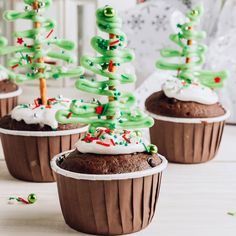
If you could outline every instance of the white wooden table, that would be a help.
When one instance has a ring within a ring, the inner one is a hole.
[[[156,216],[152,224],[145,230],[133,235],[140,236],[232,236],[236,235],[236,216],[230,216],[226,212],[236,212],[236,126],[227,126],[225,132],[221,148],[216,159],[206,164],[194,165],[184,165],[170,164],[163,177],[163,183]],[[41,184],[29,183],[16,180],[9,175],[4,160],[0,160],[0,236],[11,236],[15,235],[20,236],[32,235],[36,236],[47,235],[83,235],[69,228],[64,222],[60,209],[55,183],[45,184]],[[26,197],[31,192],[37,193],[38,201],[35,205],[26,205],[20,204],[8,205],[8,197],[14,195]]]

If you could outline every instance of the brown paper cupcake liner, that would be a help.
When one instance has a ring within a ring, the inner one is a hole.
[[[18,97],[22,92],[21,88],[16,91],[11,93],[1,94],[0,95],[0,118],[1,118],[10,113],[14,107],[18,105]]]
[[[79,138],[83,136],[85,132],[85,128],[82,128],[74,130],[66,130],[66,135],[60,135],[65,131],[51,131],[51,137],[50,132],[46,132],[10,131],[0,129],[2,146],[8,170],[12,176],[18,179],[26,181],[39,182],[51,182],[55,181],[55,177],[51,169],[50,164],[50,160],[57,154],[72,148],[74,148],[74,145]],[[38,132],[39,136],[36,136],[35,136]],[[41,135],[47,135],[49,136],[40,136]],[[16,135],[19,133],[21,135]]]
[[[155,213],[161,184],[162,171],[166,168],[167,162],[163,157],[161,165],[150,170],[123,174],[103,175],[93,175],[76,173],[60,169],[57,164],[58,156],[52,160],[52,169],[56,172],[59,197],[62,211],[65,221],[69,226],[78,231],[91,234],[100,235],[119,235],[131,233],[139,231],[148,226],[151,222]]]
[[[160,154],[165,155],[169,162],[188,164],[203,163],[213,159],[216,155],[220,145],[224,128],[225,121],[229,114],[226,114],[225,116],[212,119],[211,118],[201,119],[193,119],[193,124],[189,118],[184,123],[184,119],[172,118],[166,118],[159,116],[158,117],[153,114],[152,116],[155,120],[155,124],[150,130],[151,142],[157,146]]]

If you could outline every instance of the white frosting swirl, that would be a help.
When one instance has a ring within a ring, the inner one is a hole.
[[[147,143],[143,140],[140,131],[119,131],[117,130],[111,131],[107,129],[97,129],[95,134],[93,136],[89,133],[82,139],[77,142],[75,146],[76,146],[77,150],[83,153],[105,154],[110,155],[127,154],[139,152],[143,152],[146,150],[145,145],[147,148]]]
[[[47,125],[51,127],[53,129],[57,129],[58,127],[58,123],[55,117],[55,115],[58,110],[65,109],[69,109],[71,101],[70,99],[64,98],[61,96],[57,96],[59,97],[49,99],[52,103],[48,106],[40,105],[35,102],[35,104],[23,104],[19,105],[12,110],[11,114],[11,118],[16,120],[19,121],[23,120],[25,123],[30,124],[39,124],[42,126]]]
[[[191,84],[185,84],[185,82],[180,80],[181,79],[170,79],[172,80],[168,80],[163,84],[162,89],[167,97],[172,98],[174,98],[181,101],[190,101],[197,102],[203,104],[209,105],[214,104],[218,102],[218,96],[215,91],[196,82],[194,82]]]

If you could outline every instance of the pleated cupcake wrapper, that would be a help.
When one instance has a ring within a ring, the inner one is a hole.
[[[57,182],[59,197],[63,215],[66,222],[69,226],[81,232],[99,235],[118,235],[131,233],[142,230],[152,221],[156,208],[161,184],[162,172],[166,167],[167,163],[166,159],[162,157],[162,162],[159,166],[149,170],[124,174],[102,175],[97,175],[81,174],[63,170],[57,165],[58,156],[52,160],[51,165],[57,176]],[[63,153],[61,156],[64,157]]]
[[[10,113],[14,107],[18,105],[18,97],[22,92],[21,88],[20,90],[19,88],[17,91],[9,93],[0,93],[0,118],[1,118]]]
[[[87,127],[83,127],[78,129],[62,131],[41,132],[25,131],[14,131],[10,130],[0,129],[1,139],[2,145],[7,166],[9,171],[12,176],[18,179],[27,181],[38,182],[51,182],[55,181],[55,177],[50,166],[50,160],[57,154],[63,151],[73,148],[78,139],[84,135]]]
[[[168,161],[177,163],[190,164],[201,163],[206,162],[214,158],[219,148],[221,141],[225,123],[225,121],[229,116],[228,110],[224,116],[212,118],[193,119],[187,118],[174,118],[170,117],[158,116],[154,114],[149,112],[149,113],[155,120],[155,125],[150,129],[151,141],[153,144],[157,145],[159,152],[163,155],[165,155]]]

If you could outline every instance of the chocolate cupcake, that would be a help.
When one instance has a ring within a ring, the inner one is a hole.
[[[150,153],[153,146],[147,146],[149,151],[145,151],[143,140],[135,131],[128,131],[119,132],[106,129],[97,129],[96,133],[92,136],[88,133],[84,138],[80,139],[76,145],[76,149],[71,151],[59,154],[51,162],[52,168],[56,174],[59,197],[63,215],[66,222],[70,227],[82,232],[98,235],[119,235],[136,232],[145,228],[152,220],[156,210],[160,189],[162,174],[167,165],[166,159],[155,152],[155,148],[153,148],[154,153]],[[117,139],[122,140],[123,144],[115,142]],[[125,134],[125,140],[122,138]]]
[[[90,103],[82,100],[76,100],[72,102],[69,110],[62,110],[57,112],[56,117],[61,124],[79,123],[90,124],[87,134],[76,143],[76,149],[56,156],[51,162],[52,167],[56,174],[59,197],[63,215],[66,222],[70,227],[82,232],[98,235],[115,235],[132,233],[143,229],[151,222],[155,212],[160,189],[162,173],[167,165],[166,159],[158,154],[156,146],[148,143],[143,136],[140,129],[149,127],[153,125],[153,119],[145,114],[135,107],[135,96],[131,93],[122,93],[117,89],[117,85],[135,82],[136,77],[132,74],[119,74],[116,70],[122,63],[133,61],[134,53],[126,48],[126,35],[121,31],[122,22],[112,7],[107,6],[97,10],[96,14],[98,27],[101,31],[109,34],[109,40],[96,36],[91,39],[92,47],[102,55],[96,57],[82,56],[81,63],[85,68],[107,78],[107,80],[92,80],[81,77],[76,83],[76,87],[83,91],[109,97],[106,104],[97,99],[93,99]]]
[[[6,11],[3,16],[5,20],[12,22],[22,19],[26,19],[32,22],[32,29],[16,32],[13,34],[16,39],[16,45],[9,45],[3,44],[0,50],[0,55],[11,55],[8,63],[12,69],[7,70],[8,75],[17,82],[22,82],[35,80],[39,80],[39,90],[40,98],[35,99],[33,103],[23,104],[16,106],[8,116],[2,118],[0,122],[0,131],[4,154],[9,171],[14,177],[22,180],[38,182],[50,182],[55,181],[50,165],[50,161],[53,156],[62,151],[70,149],[78,138],[82,134],[86,131],[85,125],[60,125],[55,118],[56,112],[61,109],[67,109],[71,103],[71,99],[66,99],[61,96],[59,97],[48,98],[47,93],[47,79],[57,79],[69,77],[77,77],[83,74],[84,70],[80,67],[70,68],[68,64],[74,63],[74,57],[68,52],[75,49],[75,43],[68,40],[53,37],[55,22],[49,18],[46,18],[41,14],[52,5],[51,1],[36,1],[25,1],[25,11]],[[12,89],[12,84],[3,82],[5,89]],[[14,101],[10,104],[16,105]]]
[[[12,176],[22,180],[38,182],[50,182],[55,181],[55,178],[49,164],[52,157],[59,153],[67,150],[73,148],[77,139],[83,136],[87,129],[86,125],[73,124],[75,125],[70,124],[64,125],[58,123],[55,117],[55,114],[58,110],[68,108],[70,104],[71,100],[60,96],[55,98],[49,99],[51,104],[46,106],[42,105],[36,99],[34,104],[25,104],[19,105],[12,110],[11,114],[4,117],[0,120],[0,126],[1,140],[5,158],[8,169]]]
[[[153,94],[145,102],[146,109],[155,121],[155,125],[150,129],[151,141],[158,146],[160,153],[166,156],[169,161],[173,162],[189,164],[206,162],[215,157],[219,147],[224,127],[225,120],[229,117],[229,112],[219,103],[217,94],[213,89],[222,87],[227,75],[227,71],[213,72],[201,70],[198,67],[204,62],[204,58],[203,54],[206,49],[205,45],[199,44],[196,41],[205,37],[205,33],[195,31],[199,18],[203,12],[203,6],[198,6],[187,14],[188,22],[182,25],[178,24],[179,33],[171,35],[170,39],[181,47],[182,51],[167,49],[160,50],[163,57],[185,57],[185,64],[170,63],[160,60],[156,63],[159,69],[170,70],[176,70],[176,76],[171,76],[162,86],[162,90]]]

